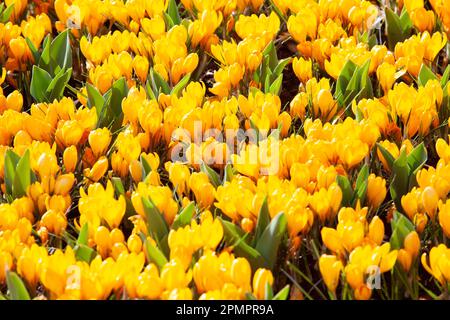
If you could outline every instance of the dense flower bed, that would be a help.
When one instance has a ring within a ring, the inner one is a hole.
[[[450,7],[445,0],[360,1],[354,0],[4,0],[0,5],[0,201],[0,298],[15,299],[423,299],[448,298],[450,278],[450,203],[446,201],[450,190],[449,99],[450,94],[447,37],[450,32]]]

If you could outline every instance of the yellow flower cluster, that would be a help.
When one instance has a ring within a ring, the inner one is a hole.
[[[63,299],[411,299],[447,297],[450,280],[450,200],[450,110],[449,61],[450,10],[445,0],[405,0],[383,4],[364,0],[275,0],[268,2],[261,0],[5,0],[0,6],[0,296],[12,299],[12,291],[24,298]]]

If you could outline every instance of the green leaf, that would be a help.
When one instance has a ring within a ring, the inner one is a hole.
[[[388,41],[388,46],[390,50],[394,50],[395,46],[398,42],[402,42],[409,37],[411,31],[411,27],[407,24],[405,24],[406,18],[404,15],[401,20],[389,7],[386,7],[385,11],[387,27]],[[408,13],[403,13],[406,14]],[[403,24],[402,22],[403,19]]]
[[[181,92],[186,86],[189,82],[191,75],[191,73],[188,73],[174,86],[171,92],[171,95],[175,94],[173,95],[179,96]]]
[[[431,80],[437,80],[437,78],[436,76],[430,68],[424,64],[422,64],[418,77],[418,84],[421,86],[425,86],[428,81]]]
[[[50,102],[47,97],[46,92],[48,87],[52,81],[52,78],[48,72],[35,65],[34,64],[32,71],[32,77],[30,87],[30,92],[33,98],[38,102]]]
[[[265,290],[265,294],[264,299],[267,300],[272,300],[273,298],[273,290],[271,284],[268,282],[266,282]]]
[[[347,106],[353,100],[357,98],[359,99],[366,98],[373,98],[373,90],[369,75],[370,59],[369,59],[360,67],[356,66],[356,67],[353,71],[353,73],[345,88],[343,86],[345,83],[346,77],[341,78],[344,80],[339,85],[340,87],[338,96],[338,102],[343,106]],[[350,63],[349,68],[348,74],[353,67]]]
[[[255,296],[250,292],[246,292],[245,294],[246,300],[257,300]]]
[[[375,34],[371,34],[369,37],[368,42],[369,48],[370,50],[375,46],[378,44],[377,37]]]
[[[27,37],[25,39],[30,50],[31,51],[35,62],[38,62],[40,58],[40,54],[38,50],[34,45],[31,40]]]
[[[442,88],[444,88],[447,84],[449,79],[450,73],[450,65],[448,65],[445,70],[440,82]]]
[[[152,170],[150,165],[145,158],[144,158],[141,153],[140,160],[143,170],[143,174],[144,180]]]
[[[168,233],[168,227],[166,222],[164,218],[157,208],[153,203],[150,198],[146,198],[142,197],[141,199],[143,204],[146,216],[148,232],[151,234],[154,239],[158,241],[164,238]]]
[[[403,32],[405,32],[407,31],[413,27],[413,23],[409,16],[408,12],[406,9],[406,7],[403,7],[403,9],[400,15],[400,23],[402,27]]]
[[[247,243],[243,237],[245,232],[233,223],[224,220],[219,217],[219,218],[222,223],[224,231],[224,238],[225,242],[234,247],[233,249],[234,253],[238,256],[245,257],[250,263],[254,272],[258,267],[264,267],[265,263],[264,259],[259,252],[249,245]]]
[[[176,2],[174,1],[176,0],[169,0],[167,11],[167,12],[171,19],[174,24],[176,25],[180,24],[181,20]]]
[[[102,108],[98,123],[98,127],[110,127],[110,132],[115,132],[119,130],[123,121],[122,102],[128,93],[128,89],[126,81],[124,76],[113,83],[110,90],[105,94],[104,98],[106,102]]]
[[[272,300],[287,300],[289,295],[290,287],[291,286],[287,285],[281,289],[273,298]]]
[[[12,195],[13,189],[13,183],[15,178],[16,168],[17,165],[20,160],[20,156],[18,156],[15,152],[10,149],[8,149],[5,154],[4,175],[5,179],[6,191],[7,194]]]
[[[363,204],[366,195],[367,189],[368,180],[369,172],[369,167],[365,164],[364,164],[359,173],[355,184],[355,188],[356,194],[358,198]]]
[[[159,73],[157,73],[152,67],[150,70],[150,78],[153,90],[153,94],[154,93],[156,97],[161,93],[168,94],[170,94],[170,88],[168,84],[162,77]]]
[[[162,253],[160,249],[159,249],[144,237],[145,240],[144,243],[148,260],[155,263],[159,268],[161,270],[168,261],[164,254]]]
[[[386,161],[388,165],[389,169],[389,170],[393,170],[392,169],[395,159],[386,148],[384,148],[381,144],[377,143],[377,147],[380,151],[382,155]]]
[[[14,198],[20,198],[26,195],[27,188],[28,188],[31,182],[30,152],[27,149],[23,156],[18,162],[15,170],[15,174],[12,189],[12,194]]]
[[[171,229],[175,230],[181,227],[183,227],[190,224],[194,214],[195,210],[195,203],[192,201],[177,215],[171,227]]]
[[[10,299],[13,300],[30,300],[30,296],[27,290],[25,285],[22,280],[16,273],[11,271],[7,271],[6,274],[6,278],[7,286],[9,291]]]
[[[164,12],[163,11],[163,15],[166,21],[165,20],[167,28],[170,29],[174,26],[175,26],[175,24],[171,17],[168,13]]]
[[[122,115],[122,100],[126,97],[128,93],[128,89],[126,81],[127,80],[123,77],[114,82],[111,88],[111,99],[110,108],[113,112],[115,116],[118,116]],[[120,122],[121,124],[121,119]]]
[[[263,56],[268,63],[268,67],[269,67],[271,71],[275,70],[278,64],[279,63],[275,46],[273,41],[271,41],[266,47],[263,52]]]
[[[284,69],[292,60],[292,58],[286,58],[281,60],[280,60],[278,64],[274,70],[273,73],[274,74],[277,76],[281,75]]]
[[[6,24],[8,22],[13,11],[14,5],[14,3],[11,3],[5,10],[1,12],[0,17],[0,23]]]
[[[98,253],[88,246],[80,243],[75,246],[74,249],[76,259],[80,261],[84,261],[88,263],[89,263],[94,259],[97,254]]]
[[[276,261],[279,247],[286,232],[287,228],[287,220],[284,213],[278,213],[272,220],[263,233],[258,241],[256,246],[256,250],[265,258],[266,262],[266,267],[273,269]]]
[[[51,40],[51,36],[49,33],[44,39],[42,46],[43,49],[40,55],[40,57],[37,65],[48,72],[50,72],[50,52]]]
[[[264,92],[267,93],[269,92],[271,83],[272,83],[272,74],[273,74],[269,67],[267,66],[266,68],[264,84]]]
[[[216,189],[219,185],[221,185],[220,177],[215,170],[209,167],[206,163],[202,162],[200,165],[200,170],[205,173],[208,177],[210,181]]]
[[[358,72],[359,80],[358,93],[361,89],[361,92],[358,97],[358,100],[364,98],[369,99],[374,97],[372,83],[369,75],[370,59],[368,59],[362,67],[358,68]]]
[[[225,167],[224,172],[224,176],[223,183],[221,184],[225,184],[226,181],[231,182],[233,178],[236,173],[236,171],[232,165],[231,164],[227,164]]]
[[[97,112],[97,116],[99,117],[101,113],[105,103],[105,99],[104,98],[97,89],[97,88],[92,85],[88,83],[86,83],[86,88],[88,99],[87,103],[89,108],[95,107]]]
[[[254,243],[256,245],[261,237],[263,233],[266,229],[270,222],[270,215],[267,200],[267,195],[264,199],[258,215],[257,223],[255,232]]]
[[[56,75],[62,70],[66,70],[72,67],[72,50],[70,44],[69,29],[62,32],[52,41],[50,51],[50,68],[51,72],[49,73]]]
[[[403,247],[404,238],[412,231],[415,230],[414,224],[404,215],[395,210],[393,215],[393,219],[391,221],[392,234],[390,239],[391,249],[399,249]]]
[[[354,192],[352,188],[349,179],[345,176],[339,175],[335,178],[339,186],[342,191],[343,196],[342,197],[342,206],[351,206],[354,196]]]
[[[353,62],[351,60],[347,60],[338,77],[336,84],[335,96],[341,106],[344,106],[344,101],[347,88],[357,68],[357,65]]]
[[[427,159],[427,151],[425,147],[424,142],[422,142],[414,148],[407,156],[407,162],[411,173],[414,174],[426,163]]]
[[[88,223],[84,223],[83,227],[82,227],[78,236],[77,243],[77,244],[88,245],[88,231],[89,231],[88,227]]]
[[[112,177],[111,180],[114,187],[115,191],[117,195],[124,195],[125,193],[125,189],[123,185],[122,181],[120,177]]]
[[[269,93],[271,93],[275,95],[278,95],[281,89],[282,82],[283,78],[283,76],[281,73],[270,86],[269,91]]]
[[[395,203],[397,208],[401,208],[401,197],[408,192],[409,172],[410,172],[409,167],[407,161],[406,151],[403,149],[398,159],[395,160],[392,169],[392,173],[393,177],[390,186],[390,192],[391,196]]]
[[[68,68],[65,72],[63,68],[54,78],[50,83],[46,90],[46,96],[48,97],[48,101],[60,100],[63,96],[64,90],[66,86],[70,79],[72,72],[72,68]]]
[[[152,100],[157,100],[154,92],[153,92],[150,80],[147,80],[145,87],[148,98],[150,98]]]

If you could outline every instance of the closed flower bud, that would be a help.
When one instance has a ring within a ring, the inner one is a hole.
[[[37,162],[38,166],[38,171],[41,178],[46,177],[52,177],[58,172],[59,168],[58,164],[57,163],[56,157],[53,153],[49,153],[45,152],[46,153],[42,153]]]
[[[72,145],[64,150],[63,157],[63,161],[64,167],[66,172],[74,172],[78,159],[78,154],[77,149],[76,147]]]
[[[422,204],[426,212],[432,220],[434,218],[438,204],[439,198],[437,193],[433,187],[429,186],[428,186],[423,190],[422,195]]]
[[[124,237],[123,232],[119,229],[115,228],[110,232],[110,236],[112,244],[119,243],[123,243],[124,241]]]
[[[235,259],[234,259],[231,265],[231,277],[234,283],[235,284],[239,287],[246,291],[250,291],[251,273],[251,267],[248,261],[244,258],[237,258]]]
[[[404,249],[400,249],[398,252],[398,254],[397,259],[404,271],[409,272],[410,269],[412,264],[412,257],[410,253]]]
[[[142,241],[138,235],[134,234],[131,234],[127,241],[127,246],[130,252],[138,253],[142,251]]]
[[[137,55],[133,60],[133,63],[132,63],[135,74],[138,76],[139,80],[143,83],[145,83],[147,78],[149,67],[149,62],[147,58],[142,56]]]
[[[41,226],[37,232],[37,233],[40,238],[42,245],[45,245],[47,243],[48,239],[48,231],[46,227],[42,226]]]
[[[405,237],[404,242],[404,247],[407,252],[411,255],[412,259],[414,259],[418,256],[420,248],[420,240],[419,236],[416,231],[412,231]]]
[[[129,166],[129,170],[133,179],[134,182],[137,183],[142,181],[142,167],[140,163],[137,159],[133,159],[130,164]]]
[[[349,264],[345,269],[345,278],[348,284],[355,290],[361,286],[364,285],[364,275],[360,267],[356,265]]]
[[[386,196],[387,192],[386,185],[386,180],[381,177],[378,177],[373,174],[370,174],[368,178],[367,191],[367,197],[369,205],[373,208],[376,209],[379,207],[384,200]]]
[[[111,250],[111,256],[112,258],[117,260],[117,259],[120,255],[121,254],[125,252],[125,253],[129,253],[128,252],[127,246],[123,243],[121,242],[117,242],[113,244]]]
[[[16,90],[11,93],[8,96],[6,100],[7,108],[10,109],[20,112],[22,110],[23,100],[22,94],[18,91]]]
[[[65,216],[63,213],[55,211],[56,210],[48,210],[41,218],[40,222],[42,226],[46,227],[48,231],[57,235],[61,235],[62,232],[66,229],[67,225],[67,221]]]
[[[292,66],[295,74],[297,77],[302,83],[306,83],[308,80],[312,78],[312,62],[310,59],[306,60],[301,57],[299,58],[294,58],[292,62]]]
[[[94,182],[96,182],[102,178],[105,174],[108,169],[109,165],[108,160],[106,157],[103,156],[99,158],[99,159],[94,165],[91,169],[86,169],[84,173],[86,177]]]
[[[317,103],[315,109],[315,113],[317,117],[320,113],[321,118],[325,120],[329,120],[333,117],[336,112],[337,107],[330,90],[322,89],[318,92],[317,97]]]
[[[182,69],[184,74],[193,72],[197,67],[199,61],[198,56],[196,53],[192,53],[188,55],[187,55],[183,62]]]
[[[67,173],[69,174],[64,174],[59,176],[56,180],[54,189],[54,193],[58,195],[62,195],[64,196],[68,194],[72,188],[73,185],[75,181],[75,176],[71,173]]]
[[[97,158],[105,153],[108,148],[111,141],[111,134],[108,128],[100,128],[90,132],[88,139],[90,145],[94,155]]]
[[[102,251],[104,251],[101,253],[106,253],[111,246],[111,241],[110,234],[109,230],[105,227],[103,226],[99,226],[95,232],[94,237],[95,244],[97,245],[97,250]],[[102,254],[103,257],[106,254]]]
[[[377,245],[380,245],[383,239],[384,235],[384,225],[382,221],[378,216],[374,216],[369,226],[369,238],[374,241]]]
[[[261,53],[257,52],[252,52],[246,59],[246,63],[248,70],[248,71],[252,72],[256,70],[258,68],[262,61],[262,57]]]
[[[241,222],[241,226],[244,231],[248,233],[252,232],[254,228],[254,224],[253,220],[252,220],[248,218],[243,218]]]
[[[384,92],[386,96],[388,92],[392,87],[392,86],[396,80],[395,77],[396,69],[394,65],[384,62],[377,68],[377,72],[376,72],[380,85]]]
[[[273,283],[274,279],[271,271],[266,269],[260,268],[255,272],[253,279],[253,293],[256,298],[260,300],[264,299],[265,298],[266,288],[267,284],[271,286]]]
[[[22,58],[25,54],[26,53],[27,45],[25,41],[26,40],[21,37],[13,39],[11,39],[9,43],[9,47],[11,51],[13,56],[19,61],[23,59]]]
[[[426,214],[421,213],[417,213],[414,217],[413,220],[416,227],[416,229],[418,233],[422,233],[425,227],[428,222],[428,218]]]
[[[372,292],[372,290],[364,284],[354,291],[354,295],[356,300],[369,300],[371,296]]]
[[[244,74],[244,68],[238,64],[236,63],[235,63],[231,65],[228,70],[228,74],[229,80],[232,86],[235,87],[241,80]]]
[[[328,290],[334,293],[336,289],[339,282],[339,278],[341,270],[343,269],[342,262],[335,257],[337,256],[331,255],[322,255],[319,260],[319,267],[320,271]]]

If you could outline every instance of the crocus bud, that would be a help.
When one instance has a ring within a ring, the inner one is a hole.
[[[72,145],[71,147],[66,148],[63,154],[63,161],[66,173],[67,172],[74,172],[77,163],[78,153],[76,147]]]
[[[404,249],[400,249],[398,252],[397,260],[398,260],[402,268],[407,272],[410,270],[412,262],[412,258],[410,253]]]
[[[129,166],[129,170],[133,179],[134,182],[137,183],[142,181],[142,167],[140,163],[137,159],[133,159],[130,164]]]
[[[418,256],[420,248],[420,239],[416,231],[412,231],[405,237],[404,242],[404,247],[405,249],[412,257],[414,259]]]
[[[105,153],[111,141],[111,133],[108,128],[100,128],[90,132],[88,139],[90,145],[94,155],[97,158]]]
[[[63,196],[67,195],[70,191],[75,181],[75,178],[72,172],[67,174],[64,174],[59,176],[56,180],[54,189],[54,193],[58,195],[63,195]]]
[[[432,219],[433,219],[437,209],[438,205],[439,198],[437,193],[435,189],[430,186],[428,186],[423,190],[422,195],[422,203],[425,210],[430,217]]]
[[[332,255],[322,255],[319,260],[319,268],[325,283],[328,289],[329,290],[334,293],[337,287],[339,280],[340,273],[343,267],[342,262],[338,260],[336,256]]]
[[[141,252],[142,248],[142,241],[138,235],[134,234],[131,234],[127,241],[127,246],[130,252],[138,253]]]
[[[241,225],[244,231],[248,233],[252,232],[252,231],[254,228],[254,224],[253,220],[252,220],[248,218],[243,218],[241,222]]]
[[[257,299],[262,300],[260,299],[264,299],[267,284],[272,285],[274,280],[272,273],[270,270],[259,268],[255,273],[253,279],[253,293]]]
[[[374,241],[377,245],[380,245],[383,239],[384,235],[384,225],[382,221],[378,216],[374,216],[369,226],[369,238]]]
[[[367,193],[367,198],[370,206],[375,209],[379,207],[383,201],[387,193],[386,184],[386,180],[380,177],[375,176],[374,174],[370,174],[368,178]]]

